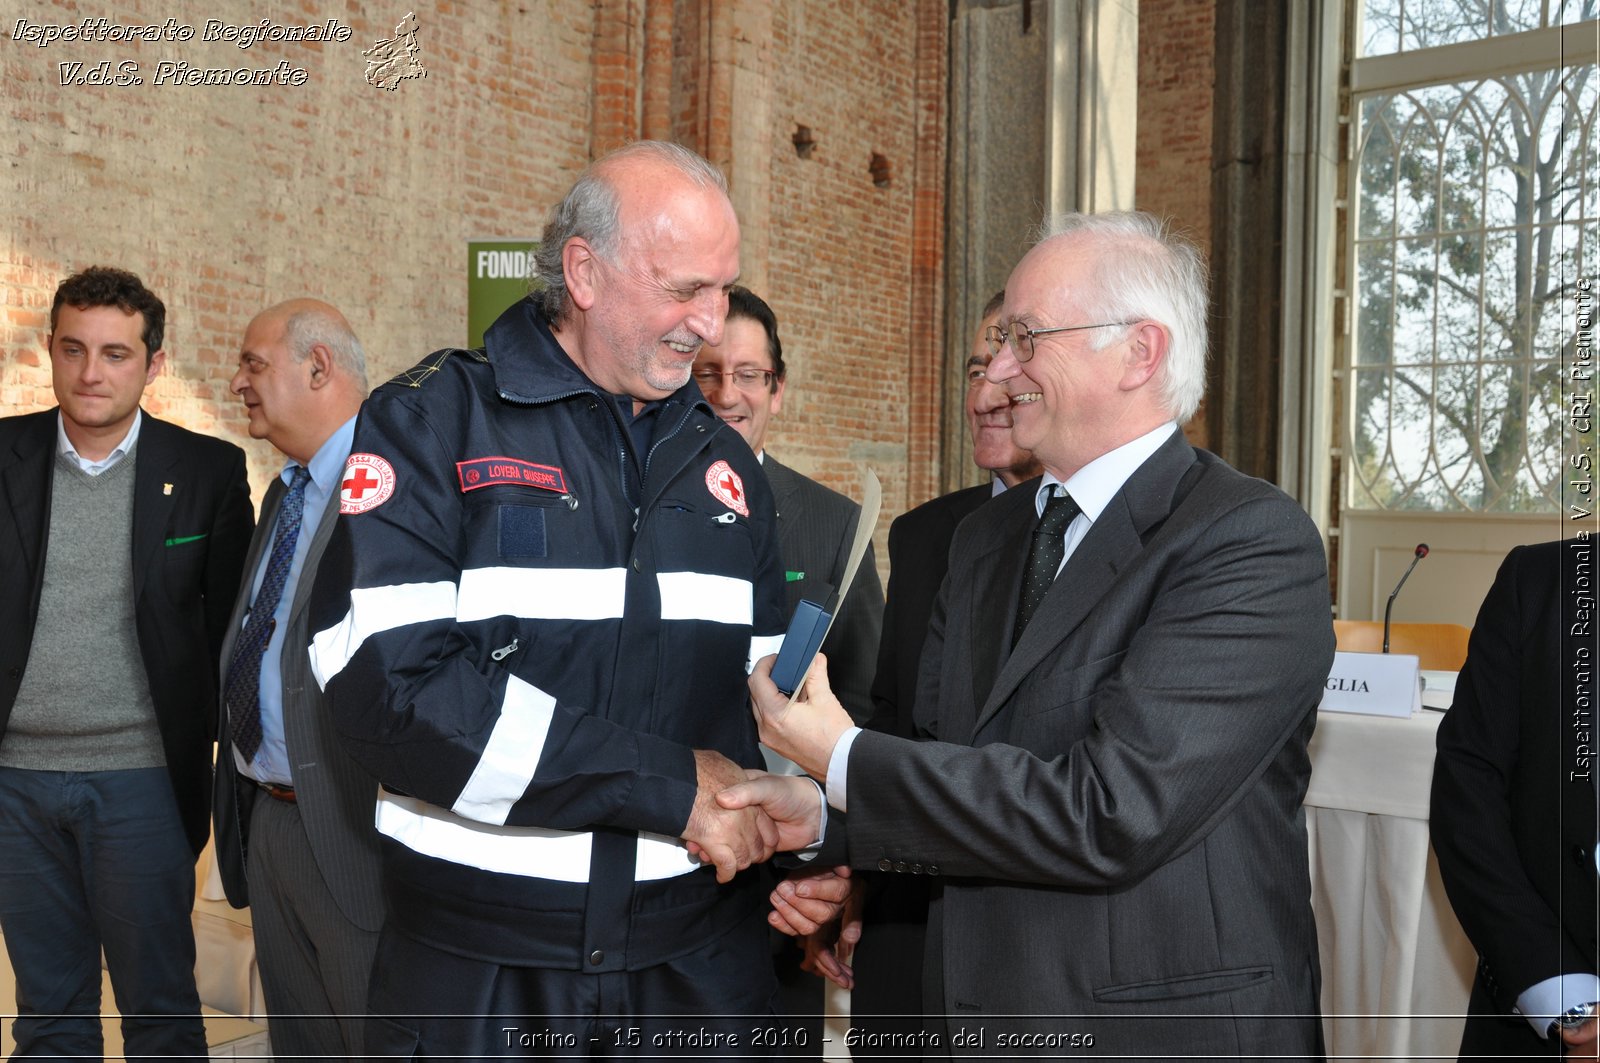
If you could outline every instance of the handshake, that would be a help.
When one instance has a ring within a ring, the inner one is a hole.
[[[774,852],[803,849],[820,840],[825,811],[816,786],[806,779],[743,769],[716,751],[695,750],[698,792],[682,836],[693,856],[716,867],[718,882],[728,882],[736,873],[770,858]],[[793,703],[773,685],[770,674],[775,657],[769,656],[758,662],[750,677],[751,702],[761,741],[815,778],[825,778],[828,760],[838,739],[853,723],[828,686],[825,656],[818,654],[808,673],[800,698]]]
[[[826,811],[818,787],[807,778],[746,770],[716,751],[695,750],[698,792],[682,836],[692,856],[716,867],[718,882],[728,882],[740,871],[770,858],[775,852],[805,849],[820,840]],[[848,988],[853,980],[847,961],[849,949],[859,936],[858,893],[852,889],[849,867],[794,872],[773,891],[769,924],[784,933],[805,939],[805,968]],[[825,658],[819,654],[810,669],[801,697],[792,704],[769,679],[774,657],[760,660],[750,678],[751,701],[761,740],[818,779],[824,777],[835,742],[853,723],[828,686]]]
[[[718,882],[729,882],[736,873],[770,858],[775,852],[800,850],[818,841],[823,813],[816,786],[801,777],[772,775],[764,771],[743,769],[723,755],[711,750],[695,750],[698,792],[682,836],[693,856],[716,867]]]
[[[683,836],[691,853],[704,862],[716,865],[718,882],[727,882],[739,871],[769,858],[776,851],[791,851],[812,845],[820,832],[822,811],[816,786],[804,778],[743,769],[716,752],[695,750],[700,789]],[[846,866],[792,872],[771,894],[770,926],[800,940],[806,955],[801,967],[846,988],[853,988],[853,971],[848,963],[851,949],[860,936],[859,896]]]

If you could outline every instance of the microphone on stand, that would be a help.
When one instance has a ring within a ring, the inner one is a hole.
[[[1430,550],[1426,543],[1419,543],[1415,548],[1413,560],[1388,598],[1385,611],[1382,653],[1386,654],[1390,653],[1390,633],[1391,629],[1390,616],[1394,602],[1404,584],[1421,559],[1427,556]]]

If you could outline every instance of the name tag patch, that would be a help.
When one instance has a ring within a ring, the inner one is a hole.
[[[457,468],[462,493],[485,487],[506,484],[534,488],[564,494],[568,491],[563,469],[509,457],[486,457],[457,462]]]

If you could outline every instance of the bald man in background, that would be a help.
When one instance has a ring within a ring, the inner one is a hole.
[[[337,516],[346,460],[351,449],[357,411],[367,392],[364,351],[343,315],[325,302],[299,298],[269,308],[250,321],[230,390],[246,405],[251,437],[270,441],[287,459],[267,492],[222,654],[223,692],[214,793],[215,834],[219,868],[229,902],[250,908],[273,1048],[278,1057],[338,1059],[360,1056],[362,1015],[382,917],[377,836],[372,824],[377,786],[338,743],[324,696],[308,672],[308,602],[315,574]]]

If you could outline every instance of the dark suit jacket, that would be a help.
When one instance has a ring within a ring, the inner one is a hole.
[[[860,512],[858,503],[780,464],[768,451],[762,465],[772,489],[776,506],[780,555],[788,572],[804,573],[804,578],[786,582],[788,612],[790,616],[803,598],[823,605],[842,580]],[[870,544],[847,595],[842,598],[838,615],[821,649],[829,661],[829,679],[833,690],[855,720],[865,720],[871,711],[870,692],[882,622],[884,598],[873,550]]]
[[[915,738],[911,709],[917,684],[918,667],[937,593],[948,568],[950,544],[960,522],[992,497],[992,484],[984,484],[937,497],[901,515],[891,524],[889,535],[890,575],[875,677],[872,685],[873,715],[864,726],[885,733]]]
[[[170,777],[188,840],[197,855],[209,837],[209,785],[218,655],[253,522],[243,451],[237,446],[178,427],[145,414],[137,445],[130,558],[134,585],[137,634]],[[4,733],[28,660],[42,589],[57,443],[57,410],[0,419],[0,493],[6,512],[0,519],[0,656],[0,737]]]
[[[1462,1055],[1559,1055],[1559,1042],[1540,1039],[1525,1019],[1511,1015],[1518,994],[1553,975],[1600,972],[1596,934],[1595,681],[1597,644],[1594,607],[1598,551],[1593,541],[1518,546],[1504,561],[1478,615],[1451,709],[1440,724],[1432,792],[1431,833],[1447,895],[1480,960],[1461,1049]],[[1587,723],[1575,728],[1573,713],[1580,695],[1588,700]]]
[[[890,573],[877,668],[872,688],[874,714],[865,727],[906,738],[916,737],[912,712],[919,660],[937,593],[947,571],[951,541],[960,522],[993,496],[991,483],[937,497],[901,515],[891,525],[888,538]],[[851,996],[853,1023],[880,1029],[869,1016],[922,1015],[921,975],[929,893],[927,877],[869,873],[863,911],[863,934],[852,959],[856,981]],[[852,1050],[861,1055],[880,1054],[911,1055],[913,1041],[885,1042],[893,1048],[873,1053],[871,1045]],[[921,1028],[922,1023],[881,1025],[885,1032]]]
[[[1002,1032],[1093,1033],[1095,1053],[1168,1060],[1192,1055],[1320,1057],[1319,974],[1302,803],[1311,771],[1306,748],[1334,648],[1324,551],[1312,521],[1281,491],[1237,472],[1174,434],[1129,480],[1089,530],[1014,650],[1008,646],[1036,511],[1029,490],[1011,491],[962,522],[930,628],[915,711],[918,725],[939,741],[911,742],[867,731],[858,735],[849,761],[847,839],[851,864],[935,878],[925,995],[953,1030],[985,1028],[991,1054]]]
[[[320,521],[292,594],[288,625],[280,657],[285,737],[299,810],[314,859],[332,896],[349,922],[368,931],[378,931],[382,921],[379,845],[373,822],[378,784],[349,757],[337,737],[324,694],[309,670],[309,602],[317,567],[338,519],[339,494],[334,491]],[[248,904],[246,872],[250,811],[262,792],[236,769],[226,708],[219,712],[215,807],[217,865],[230,904],[242,908]],[[287,487],[275,476],[264,500],[261,521],[250,546],[222,652],[222,668],[226,668],[249,605],[254,577],[264,552],[270,550],[277,514]]]

